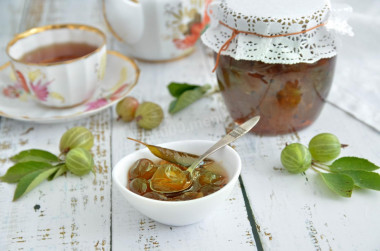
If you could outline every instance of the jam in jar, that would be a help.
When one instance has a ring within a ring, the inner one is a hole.
[[[258,61],[238,60],[226,55],[221,55],[216,71],[218,83],[225,102],[231,116],[235,122],[239,124],[254,116],[261,115],[260,121],[254,129],[254,133],[265,135],[273,135],[289,133],[296,131],[308,126],[313,123],[320,113],[331,86],[336,61],[336,57],[319,59],[316,63],[278,64],[269,64]]]

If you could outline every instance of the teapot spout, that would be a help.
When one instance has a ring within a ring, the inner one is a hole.
[[[114,36],[120,41],[124,42],[128,44],[133,44],[138,42],[141,38],[143,34],[144,26],[143,10],[141,4],[134,0],[103,0],[103,13],[105,21],[109,29]]]

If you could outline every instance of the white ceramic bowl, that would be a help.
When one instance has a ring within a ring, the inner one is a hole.
[[[113,180],[119,190],[131,205],[143,214],[156,221],[165,224],[175,226],[180,226],[192,224],[200,221],[208,215],[216,208],[222,205],[233,189],[238,179],[241,169],[241,160],[237,152],[227,145],[209,157],[220,162],[226,171],[229,181],[223,188],[216,192],[204,197],[197,199],[185,201],[162,201],[150,199],[136,194],[126,188],[127,180],[127,174],[130,167],[140,158],[147,158],[153,160],[158,159],[145,148],[130,154],[121,159],[114,167],[112,173]],[[190,140],[186,141],[180,141],[161,144],[160,146],[180,151],[196,154],[202,154],[216,142],[211,141],[202,140]]]

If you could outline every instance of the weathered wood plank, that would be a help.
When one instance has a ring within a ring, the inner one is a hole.
[[[300,142],[306,145],[314,135],[324,132],[331,132],[338,136],[342,143],[346,143],[350,146],[342,150],[341,156],[352,156],[365,157],[380,166],[380,157],[379,153],[380,137],[379,133],[357,121],[347,114],[332,106],[327,104],[320,117],[312,126],[296,134],[273,137],[262,137],[250,135],[237,142],[237,150],[244,156],[242,176],[255,216],[263,246],[265,250],[277,250],[285,248],[289,250],[375,250],[379,249],[378,233],[377,229],[380,223],[378,215],[380,203],[380,195],[377,191],[355,189],[351,198],[341,198],[328,189],[319,176],[312,170],[308,170],[305,175],[292,175],[282,168],[280,161],[280,153],[286,143]]]
[[[213,62],[208,52],[201,47],[193,55],[180,61],[162,64],[140,63],[142,73],[140,81],[132,95],[143,101],[151,101],[159,103],[165,111],[166,118],[160,127],[151,131],[139,130],[134,123],[127,124],[116,120],[114,109],[109,109],[93,117],[73,122],[54,125],[43,125],[0,119],[0,175],[4,174],[11,164],[8,158],[21,150],[36,147],[58,153],[59,138],[66,129],[78,125],[87,126],[95,134],[96,143],[92,151],[95,156],[97,172],[96,176],[90,175],[80,178],[70,175],[64,176],[52,182],[45,182],[16,202],[11,202],[15,186],[0,182],[0,250],[34,249],[39,250],[111,250],[126,250],[181,250],[185,249],[214,250],[254,250],[261,246],[255,243],[240,186],[236,186],[234,191],[224,205],[199,224],[183,227],[170,227],[155,222],[142,215],[129,205],[112,185],[110,168],[125,155],[141,147],[126,140],[127,135],[154,144],[185,139],[219,139],[231,124],[219,94],[203,99],[184,111],[172,116],[168,115],[167,111],[171,98],[165,86],[171,81],[185,81],[200,84],[207,83],[216,84],[214,77],[210,72]],[[380,165],[379,153],[380,139],[379,132],[373,130],[328,103],[315,125],[299,133],[275,137],[263,137],[248,135],[233,144],[242,157],[243,162],[242,179],[257,224],[256,229],[259,233],[264,250],[379,250],[378,234],[380,201],[378,192],[363,190],[355,190],[351,199],[339,198],[326,188],[316,173],[309,169],[305,175],[291,175],[281,168],[279,155],[286,142],[300,142],[306,144],[311,137],[320,132],[330,131],[350,146],[342,151],[342,155],[354,155],[367,158]],[[84,23],[96,26],[106,31],[101,12],[101,0],[74,1],[21,0],[15,1],[0,1],[0,23],[4,24],[0,32],[0,48],[4,47],[13,34],[35,26],[56,23]],[[110,35],[110,47],[122,48]],[[8,61],[2,49],[0,59],[1,63]],[[365,6],[378,6],[371,0],[367,0]]]
[[[60,137],[67,129],[79,125],[89,128],[95,136],[95,144],[92,150],[95,157],[96,175],[87,175],[81,178],[69,174],[51,182],[45,182],[16,202],[11,203],[15,185],[0,183],[0,204],[0,214],[3,220],[0,221],[0,250],[19,250],[33,248],[39,250],[57,249],[62,250],[109,250],[111,243],[110,231],[111,227],[111,163],[110,159],[111,109],[109,109],[93,117],[73,122],[49,125],[20,122],[2,118],[0,126],[0,150],[1,154],[0,175],[3,175],[11,164],[8,158],[21,150],[32,148],[39,148],[58,153],[58,145]],[[62,23],[75,22],[91,24],[100,27],[103,21],[99,12],[99,1],[64,1],[38,1],[27,1],[23,13],[24,17],[19,29],[12,30],[13,34],[32,27],[54,23]],[[21,18],[21,13],[15,13],[14,18]]]
[[[16,186],[12,184],[0,183],[0,201],[1,205],[0,212],[2,216],[0,242],[0,246],[15,250],[23,248],[34,247],[40,250],[45,250],[56,246],[76,250],[100,249],[110,247],[110,180],[111,174],[109,149],[110,141],[110,111],[106,111],[100,114],[87,119],[75,122],[57,125],[44,125],[14,121],[4,118],[0,127],[0,150],[1,154],[0,175],[3,175],[11,164],[8,158],[22,150],[33,148],[45,149],[57,154],[60,137],[67,129],[76,126],[85,126],[93,132],[95,139],[95,144],[92,151],[95,156],[96,175],[90,174],[80,178],[70,174],[61,177],[51,182],[45,182],[17,201],[12,202],[13,193]]]

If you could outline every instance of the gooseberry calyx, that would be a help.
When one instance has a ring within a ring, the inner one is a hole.
[[[94,165],[94,161],[92,156],[90,152],[88,150],[78,147],[80,148],[75,148],[69,151],[66,157],[66,165],[69,171],[74,174],[78,176],[82,176],[88,173],[93,170]]]
[[[89,150],[91,149],[94,143],[94,138],[91,132],[87,128],[83,127],[73,127],[65,132],[62,136],[60,140],[60,143],[59,148],[61,152],[61,153],[66,154],[72,149],[79,147]]]
[[[309,150],[314,160],[320,162],[328,162],[333,160],[339,156],[341,149],[341,144],[336,136],[330,133],[322,133],[315,136],[310,140],[309,145]]]
[[[311,166],[312,158],[310,153],[306,146],[303,145],[299,143],[292,143],[284,148],[281,153],[281,162],[282,164],[289,172],[294,173],[301,173],[305,171]]]
[[[137,99],[133,97],[129,96],[127,97],[126,97],[117,103],[116,108],[116,113],[118,114],[119,118],[126,122],[128,122],[132,121],[135,117],[135,113],[139,105],[139,103]]]
[[[163,119],[164,115],[162,108],[159,105],[152,102],[145,102],[141,104],[140,104],[136,111],[135,117],[137,122],[138,126],[145,129],[152,129],[158,126],[159,126]]]

